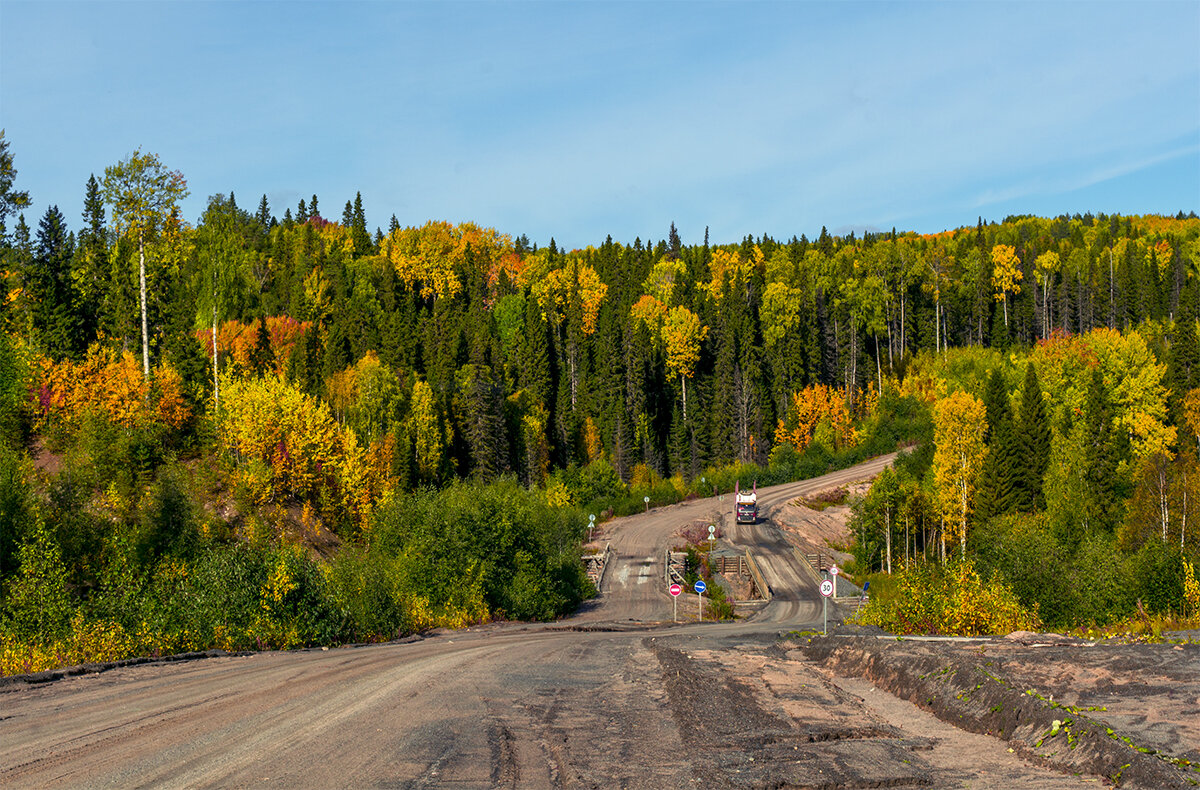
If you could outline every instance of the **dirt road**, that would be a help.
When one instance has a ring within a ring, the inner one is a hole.
[[[128,667],[41,684],[15,683],[0,687],[0,787],[448,787],[595,788],[734,787],[949,787],[1044,788],[1097,786],[1096,778],[1070,776],[1037,767],[996,738],[955,729],[859,678],[845,679],[780,636],[820,618],[816,588],[769,522],[730,530],[732,540],[755,546],[774,598],[757,616],[731,624],[673,625],[660,559],[674,529],[693,518],[719,518],[726,502],[696,501],[612,522],[606,529],[617,559],[606,575],[602,596],[576,617],[548,626],[500,625],[429,636],[402,644],[250,655]],[[800,494],[872,475],[885,459],[812,481],[759,490],[763,514]]]

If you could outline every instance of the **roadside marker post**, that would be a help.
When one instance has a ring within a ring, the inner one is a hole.
[[[714,545],[715,537],[715,533],[716,527],[711,523],[708,527],[709,538],[710,542],[710,553],[712,552]]]
[[[645,505],[645,509],[647,513],[649,509],[649,507],[650,497],[648,496],[644,496],[643,500]]]
[[[695,583],[694,588],[699,598],[699,620],[703,621],[703,603],[704,593],[707,587],[706,583],[701,579]]]
[[[834,582],[828,579],[824,579],[820,584],[819,591],[823,600],[823,615],[824,619],[823,634],[827,635],[828,615],[828,601],[834,592]]]
[[[682,592],[682,586],[677,583],[670,584],[669,592],[673,598],[673,621],[678,623],[677,606],[678,598]]]

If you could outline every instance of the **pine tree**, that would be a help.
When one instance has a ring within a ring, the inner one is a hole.
[[[101,314],[102,306],[108,302],[106,291],[111,285],[108,275],[109,269],[109,251],[104,204],[99,185],[93,173],[87,183],[82,217],[84,225],[79,235],[75,258],[72,267],[72,278],[79,302],[76,345],[85,349],[95,336],[102,321]]]
[[[1183,425],[1182,402],[1188,391],[1200,384],[1200,347],[1197,342],[1195,309],[1190,286],[1181,292],[1179,310],[1168,355],[1168,368],[1166,376],[1169,387],[1168,400],[1168,408],[1171,420],[1176,425]]]
[[[356,256],[361,257],[371,254],[371,240],[368,230],[361,196],[361,192],[357,192],[354,201],[351,221],[352,236]]]
[[[268,232],[273,224],[274,220],[271,214],[267,196],[263,193],[256,216],[256,219],[264,233]]]
[[[521,346],[521,384],[524,389],[528,390],[535,403],[545,409],[549,410],[552,402],[552,382],[550,362],[549,328],[542,314],[536,299],[530,297],[526,302],[525,325]]]
[[[351,201],[347,200],[345,204],[342,219],[342,226],[350,230],[353,224],[353,209]]]
[[[1114,434],[1111,409],[1101,370],[1097,367],[1092,374],[1083,411],[1085,437],[1083,478],[1084,494],[1084,511],[1081,515],[1085,534],[1112,533],[1121,520],[1115,488],[1119,437]]]
[[[671,222],[670,227],[667,245],[666,258],[669,260],[676,260],[680,257],[682,249],[682,243],[674,222]]]
[[[273,370],[275,363],[275,355],[271,346],[270,335],[266,324],[265,317],[260,316],[256,332],[256,340],[255,345],[250,354],[249,363],[251,369],[255,375],[264,375]]]
[[[27,191],[20,191],[12,189],[17,173],[14,164],[14,156],[10,153],[8,144],[4,137],[4,130],[0,128],[0,250],[7,244],[6,221],[9,214],[26,207],[31,203]]]
[[[320,217],[318,206],[317,194],[313,194],[308,209],[310,217]]]
[[[1009,512],[1014,508],[1018,485],[1022,482],[1019,467],[1020,448],[1016,439],[1011,406],[1003,376],[998,368],[992,370],[985,395],[985,439],[988,449],[980,475],[976,497],[975,517],[981,521]]]
[[[495,381],[490,367],[470,364],[462,367],[458,374],[458,396],[456,400],[456,410],[462,431],[470,450],[471,469],[474,474],[486,481],[510,470],[509,448],[510,444],[504,417],[504,397],[502,387]]]
[[[1045,475],[1048,467],[1051,447],[1051,433],[1043,399],[1043,395],[1034,365],[1029,363],[1026,369],[1016,433],[1019,449],[1017,456],[1021,473],[1019,486],[1015,493],[1014,508],[1024,512],[1031,512],[1045,507],[1043,488]]]
[[[304,199],[300,199],[297,209],[296,220],[295,220],[299,225],[307,222],[309,218],[309,211]]]
[[[29,306],[32,330],[51,358],[58,359],[75,355],[83,349],[76,346],[78,320],[75,310],[77,300],[72,285],[70,268],[73,250],[68,238],[65,220],[57,206],[50,206],[39,223],[36,244],[29,269],[21,274]]]

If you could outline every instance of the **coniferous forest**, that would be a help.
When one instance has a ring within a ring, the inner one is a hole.
[[[369,221],[360,195],[315,196],[288,207],[217,193],[198,218],[180,216],[186,177],[141,150],[81,181],[83,216],[66,218],[47,197],[21,192],[16,155],[0,135],[0,250],[5,287],[0,317],[0,624],[5,674],[76,662],[212,648],[245,649],[383,639],[436,625],[561,616],[593,592],[579,561],[589,511],[606,516],[732,488],[736,481],[783,482],[908,448],[853,509],[855,572],[912,589],[940,590],[941,603],[913,594],[878,605],[879,621],[911,630],[987,630],[999,622],[1075,626],[1157,615],[1194,615],[1200,599],[1192,563],[1200,552],[1200,355],[1200,218],[1188,216],[1012,216],[927,236],[908,232],[725,239],[685,245],[673,224],[660,239],[600,240],[581,250],[464,222]]]

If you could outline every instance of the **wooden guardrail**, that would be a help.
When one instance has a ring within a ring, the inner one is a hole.
[[[604,575],[612,552],[611,547],[611,543],[607,543],[603,552],[595,555],[588,555],[583,558],[584,560],[586,572],[598,592],[601,590]]]
[[[758,591],[760,597],[764,599],[770,599],[773,594],[769,586],[766,582],[755,560],[751,551],[747,549],[745,556],[747,566],[750,571],[753,581]]]

